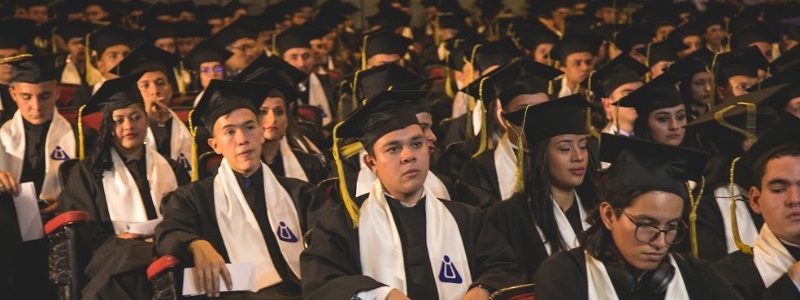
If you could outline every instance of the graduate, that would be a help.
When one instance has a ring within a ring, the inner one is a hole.
[[[687,188],[686,180],[698,178],[709,155],[704,152],[625,137],[604,134],[602,138],[601,158],[605,161],[613,161],[606,179],[606,194],[602,203],[588,215],[587,221],[591,226],[581,238],[581,247],[555,254],[543,262],[534,277],[536,299],[738,299],[735,291],[710,269],[707,263],[671,251],[671,247],[685,238],[687,229],[682,221],[683,204],[694,197]]]
[[[184,266],[195,268],[192,274],[198,290],[209,296],[219,296],[221,291],[231,287],[231,278],[225,263],[250,263],[255,265],[254,275],[257,292],[240,292],[222,295],[252,299],[301,299],[299,255],[303,248],[306,232],[315,221],[314,213],[330,201],[312,185],[297,179],[275,176],[267,165],[261,162],[263,131],[252,99],[268,99],[269,88],[247,89],[253,84],[213,80],[192,116],[194,124],[207,127],[212,136],[207,142],[216,153],[224,156],[216,175],[180,188],[167,198],[163,207],[164,219],[156,228],[155,242],[158,253],[176,256]],[[219,287],[220,278],[224,280],[225,287]]]
[[[424,185],[428,172],[428,150],[422,129],[413,110],[396,104],[419,93],[412,91],[385,91],[352,114],[349,119],[337,127],[337,137],[357,137],[369,154],[365,161],[377,177],[369,193],[353,200],[349,199],[319,219],[313,234],[314,242],[301,254],[301,265],[303,276],[303,294],[305,299],[349,299],[355,297],[363,299],[487,299],[492,291],[521,283],[521,276],[512,251],[477,209],[459,203],[437,199],[431,190]]]
[[[551,51],[551,57],[559,61],[559,68],[564,74],[561,79],[554,82],[554,98],[560,98],[581,92],[580,83],[587,79],[589,75],[595,68],[594,56],[597,50],[592,48],[583,36],[564,36],[559,42]]]
[[[152,297],[151,287],[144,274],[145,269],[153,259],[153,243],[144,240],[151,237],[154,232],[130,232],[130,226],[141,223],[154,222],[161,218],[160,207],[164,195],[189,182],[189,176],[183,167],[144,144],[148,121],[141,94],[135,84],[142,73],[135,74],[107,81],[92,98],[83,111],[87,113],[102,111],[103,117],[100,136],[95,146],[93,155],[79,162],[72,170],[66,182],[64,191],[59,198],[59,211],[79,210],[88,213],[90,222],[81,233],[88,237],[79,246],[92,255],[80,258],[88,262],[83,271],[89,279],[82,290],[81,299],[139,299]]]
[[[173,91],[177,86],[173,68],[179,64],[180,58],[176,55],[150,45],[145,44],[137,48],[122,61],[115,69],[114,73],[124,76],[138,72],[144,72],[137,82],[138,87],[142,94],[149,123],[146,140],[147,146],[155,148],[160,153],[176,161],[188,171],[192,168],[190,164],[192,136],[188,129],[176,114],[169,107],[173,95]]]
[[[718,55],[716,63],[714,66],[715,92],[716,97],[712,103],[712,107],[721,102],[740,95],[746,94],[748,89],[757,85],[766,73],[769,64],[764,56],[759,52],[756,46],[751,47]]]
[[[406,58],[406,56],[413,41],[410,39],[387,29],[383,29],[367,34],[362,38],[365,40],[362,54],[361,69],[363,70],[389,63],[396,63],[405,67],[412,67]]]
[[[633,124],[637,116],[635,110],[628,107],[623,107],[616,105],[621,99],[639,88],[644,84],[642,78],[648,70],[647,67],[633,59],[628,55],[620,55],[614,59],[600,69],[589,76],[581,85],[591,91],[596,99],[595,101],[602,105],[604,115],[602,124],[594,124],[597,128],[602,128],[602,132],[605,133],[629,136],[633,134]]]
[[[117,65],[135,48],[143,42],[140,33],[112,25],[110,26],[101,28],[91,33],[87,42],[87,47],[90,52],[90,57],[93,67],[101,74],[100,78],[96,78],[94,73],[90,71],[87,80],[87,84],[92,86],[92,94],[96,93],[102,85],[104,81],[118,77],[118,75],[112,73]],[[75,105],[87,104],[89,99],[83,99]]]
[[[91,23],[80,21],[72,21],[56,27],[55,34],[62,39],[67,51],[67,56],[61,71],[60,84],[88,85],[86,71],[95,72],[95,78],[99,78],[97,70],[93,68],[87,68],[86,55],[86,51],[85,37],[92,31],[93,27]]]
[[[203,41],[194,47],[192,51],[187,54],[183,57],[184,67],[188,70],[194,72],[198,81],[199,92],[195,98],[192,106],[196,107],[204,92],[212,79],[220,80],[224,79],[225,69],[225,62],[233,53],[218,46],[212,41]]]
[[[257,58],[261,53],[256,50],[256,38],[257,34],[249,29],[240,22],[235,22],[216,32],[212,24],[212,35],[209,39],[213,41],[223,48],[233,53],[225,62],[226,71],[225,78],[231,78],[235,76]]]
[[[22,55],[6,59],[12,69],[8,94],[2,101],[13,101],[14,108],[19,107],[10,119],[0,129],[0,197],[3,203],[2,209],[4,227],[8,228],[0,239],[2,243],[3,258],[9,260],[6,268],[1,276],[8,279],[10,293],[19,297],[52,297],[55,291],[49,287],[33,291],[20,291],[20,283],[46,286],[48,277],[47,260],[48,245],[47,238],[23,242],[20,236],[19,226],[12,197],[19,195],[19,183],[33,182],[36,194],[40,200],[40,211],[44,222],[48,220],[58,206],[57,199],[62,190],[58,175],[59,166],[66,160],[78,158],[79,146],[79,131],[60,115],[55,107],[59,94],[57,83],[59,75],[56,68],[56,55],[34,56]],[[94,135],[88,129],[83,136],[92,142]]]
[[[640,54],[645,56],[646,60],[646,65],[650,68],[648,75],[650,80],[661,76],[670,64],[678,59],[678,53],[681,49],[681,44],[679,44],[674,41],[669,40],[650,44],[645,47],[637,50]]]
[[[505,115],[506,119],[523,128],[528,147],[529,155],[520,174],[516,176],[515,189],[521,193],[492,207],[487,214],[489,220],[507,240],[522,262],[522,267],[529,282],[543,260],[554,253],[571,249],[578,246],[577,237],[589,227],[585,221],[587,214],[599,203],[599,195],[595,187],[597,163],[587,147],[588,134],[587,113],[588,102],[580,94],[539,104]]]
[[[680,59],[669,67],[669,71],[683,77],[679,85],[679,90],[686,106],[689,121],[693,120],[711,109],[713,96],[712,89],[713,84],[710,69],[711,61],[714,55],[706,48],[701,48],[691,54]]]
[[[621,99],[618,103],[619,107],[634,108],[637,116],[633,124],[634,137],[659,143],[677,146],[683,145],[686,136],[687,112],[684,102],[676,86],[680,78],[674,73],[665,73],[649,82]]]
[[[549,100],[547,93],[549,81],[563,73],[559,70],[536,62],[528,58],[522,58],[501,68],[485,77],[483,92],[487,94],[496,94],[496,99],[488,111],[491,112],[488,118],[494,118],[499,127],[506,129],[497,143],[495,148],[484,152],[464,163],[459,175],[455,188],[456,193],[455,199],[477,207],[485,209],[499,201],[506,200],[512,197],[515,191],[518,157],[515,151],[525,151],[525,147],[518,149],[519,142],[524,143],[523,129],[519,126],[497,119],[502,114],[510,113],[523,109],[527,106],[540,104]],[[475,88],[467,92],[473,93],[479,89]]]
[[[799,189],[797,169],[800,169],[800,141],[798,133],[800,126],[800,119],[791,114],[786,113],[742,157],[743,162],[754,175],[754,183],[749,189],[749,204],[755,212],[762,216],[765,224],[761,228],[753,246],[728,254],[714,264],[713,269],[728,282],[746,299],[800,299],[800,242],[796,216],[800,200],[795,192]]]
[[[745,204],[748,194],[747,189],[752,183],[752,175],[738,162],[741,155],[755,142],[756,138],[776,120],[776,114],[767,104],[776,98],[780,98],[785,85],[779,85],[732,98],[722,103],[704,115],[687,124],[688,128],[699,131],[702,139],[708,143],[702,149],[713,149],[715,153],[710,161],[705,175],[706,181],[705,194],[697,208],[697,233],[704,238],[698,239],[699,258],[716,261],[728,253],[734,252],[753,244],[763,223],[763,219]],[[747,106],[756,109],[747,113]]]
[[[275,36],[274,49],[275,54],[297,69],[307,74],[307,78],[301,82],[296,82],[300,92],[300,103],[317,107],[322,111],[322,126],[326,128],[330,127],[333,120],[336,107],[335,87],[337,83],[327,75],[320,75],[313,72],[314,61],[311,52],[309,27],[294,26]]]

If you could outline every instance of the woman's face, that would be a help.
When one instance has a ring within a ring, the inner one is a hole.
[[[651,138],[656,142],[662,144],[667,144],[676,146],[680,145],[684,138],[685,132],[684,126],[687,124],[685,105],[681,104],[673,107],[658,109],[650,113],[648,119],[648,127],[650,131]]]
[[[611,233],[613,241],[623,258],[631,265],[640,270],[655,270],[668,253],[670,246],[668,242],[675,242],[680,234],[675,234],[681,226],[681,218],[684,200],[676,194],[660,191],[649,191],[635,198],[630,206],[621,210],[616,210],[607,202],[601,203],[600,210],[604,225]],[[671,233],[658,233],[657,237],[653,239],[655,227],[661,230],[674,229]],[[652,242],[641,242],[640,240],[652,240]]]
[[[551,62],[550,61],[547,55],[552,49],[554,45],[549,43],[544,43],[536,46],[533,56],[534,61],[545,64],[549,64]]]
[[[286,112],[286,107],[283,99],[278,97],[269,97],[264,100],[260,108],[261,122],[264,132],[264,137],[267,142],[280,140],[285,135],[288,124],[288,118]]]
[[[566,134],[553,137],[550,140],[547,147],[547,155],[551,180],[553,185],[563,188],[573,188],[579,186],[583,182],[587,168],[588,163],[587,140],[587,135]]]
[[[696,103],[705,105],[710,103],[711,97],[711,76],[709,72],[701,72],[693,75],[691,83],[691,94],[692,100]]]
[[[141,104],[133,104],[127,107],[112,111],[113,129],[112,133],[115,145],[124,150],[131,150],[144,145],[144,141],[147,131],[148,123],[146,114]]]

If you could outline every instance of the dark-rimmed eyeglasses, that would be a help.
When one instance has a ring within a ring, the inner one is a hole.
[[[652,243],[658,239],[663,233],[665,242],[670,245],[674,245],[680,243],[686,234],[686,226],[683,222],[678,226],[665,229],[662,229],[656,226],[647,224],[623,211],[622,212],[636,227],[634,236],[637,241],[643,243]]]

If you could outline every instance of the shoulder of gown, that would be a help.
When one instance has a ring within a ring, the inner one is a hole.
[[[588,299],[588,283],[584,253],[582,248],[576,248],[569,251],[562,251],[554,254],[543,261],[533,278],[535,284],[535,291],[536,299],[552,300],[553,299]]]
[[[465,203],[484,209],[488,208],[502,200],[500,193],[494,158],[494,152],[496,148],[483,153],[476,157],[466,162],[459,173],[458,180],[455,185],[455,193],[454,198]]]

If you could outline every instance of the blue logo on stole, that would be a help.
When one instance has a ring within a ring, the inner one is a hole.
[[[190,162],[189,161],[183,153],[180,153],[178,158],[177,162],[182,166],[188,171],[192,171],[192,167]]]
[[[445,255],[440,270],[438,277],[441,282],[446,283],[451,283],[460,284],[463,282],[462,278],[459,273],[452,261],[450,260],[449,256]]]
[[[70,159],[66,152],[59,146],[56,146],[52,153],[51,152],[50,158],[54,160],[58,160],[65,161]]]
[[[285,242],[294,243],[298,242],[298,238],[296,236],[282,220],[280,223],[279,221],[279,226],[276,232],[277,235],[280,240]]]

